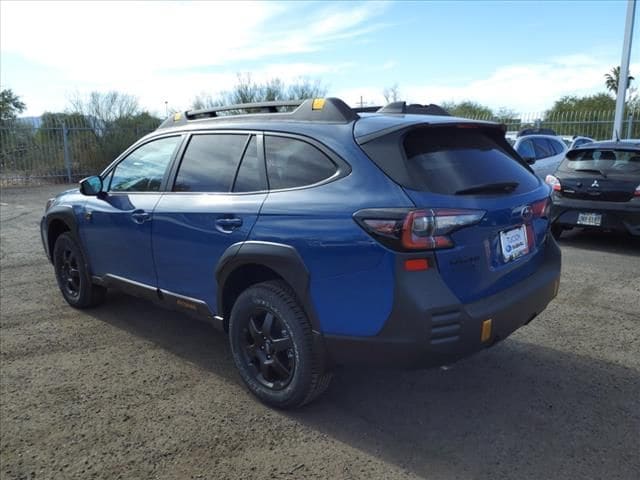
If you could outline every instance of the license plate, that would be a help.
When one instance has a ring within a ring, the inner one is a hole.
[[[583,225],[594,226],[600,226],[602,222],[602,215],[595,213],[579,213],[578,215],[577,224]]]
[[[510,230],[500,232],[500,240],[503,257],[506,262],[514,260],[529,253],[526,229],[524,225]]]

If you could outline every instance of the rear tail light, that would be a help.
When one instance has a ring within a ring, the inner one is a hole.
[[[640,197],[640,185],[638,185],[638,188],[637,186],[634,192],[634,196],[636,197]]]
[[[440,209],[431,209],[410,210],[404,209],[381,209],[361,210],[354,215],[355,220],[369,233],[382,243],[392,249],[403,251],[440,249],[453,247],[454,243],[449,235],[456,230],[478,223],[486,215],[484,210]]]
[[[547,218],[548,216],[551,204],[551,201],[549,197],[545,197],[544,199],[534,202],[531,206],[532,211],[533,215],[533,218]]]
[[[560,180],[556,177],[552,175],[547,175],[545,181],[553,190],[554,191],[560,192],[561,190],[561,185]]]

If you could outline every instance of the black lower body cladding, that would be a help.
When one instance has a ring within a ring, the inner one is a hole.
[[[405,258],[398,258],[398,264],[394,306],[390,316],[381,332],[374,337],[350,337],[326,335],[324,339],[329,360],[334,365],[349,364],[411,368],[421,368],[449,364],[502,340],[542,312],[557,293],[559,285],[561,262],[560,248],[549,234],[546,241],[543,265],[530,277],[497,294],[470,304],[460,304],[446,286],[437,271],[406,272],[400,267]],[[483,339],[483,322],[491,320],[490,334]]]

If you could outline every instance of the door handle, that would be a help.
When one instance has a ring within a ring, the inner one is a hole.
[[[151,216],[148,212],[141,210],[135,210],[131,215],[132,220],[136,223],[138,224],[142,224],[147,221],[151,220]]]
[[[217,229],[223,232],[228,233],[242,226],[242,219],[237,217],[233,217],[231,218],[218,218],[215,223]]]

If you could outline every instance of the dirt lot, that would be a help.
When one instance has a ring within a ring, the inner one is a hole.
[[[573,479],[636,479],[640,477],[640,243],[623,236],[572,233],[563,240],[563,279],[559,296],[539,318],[499,345],[445,369],[411,372],[342,370],[326,394],[315,403],[291,414],[272,410],[256,402],[242,386],[233,366],[226,338],[204,324],[120,294],[112,294],[107,304],[89,312],[78,312],[64,304],[39,242],[38,223],[46,199],[62,187],[41,187],[29,189],[5,189],[1,196],[1,338],[0,478],[5,479],[32,478],[161,478],[165,479],[286,478]]]

